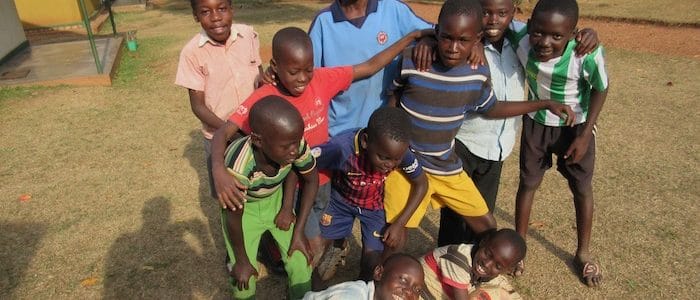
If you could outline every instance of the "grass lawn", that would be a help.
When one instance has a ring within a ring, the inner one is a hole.
[[[0,299],[31,298],[223,298],[228,294],[217,205],[209,196],[199,124],[191,112],[185,90],[173,85],[179,50],[200,28],[193,20],[187,1],[158,0],[155,9],[139,13],[124,13],[117,16],[119,31],[138,29],[139,51],[125,52],[113,87],[0,88],[0,162],[0,290]],[[603,266],[605,281],[600,289],[585,288],[570,267],[576,242],[573,206],[564,180],[550,171],[537,196],[531,220],[537,222],[529,237],[525,276],[515,279],[519,292],[528,298],[698,298],[700,292],[694,283],[700,276],[700,252],[694,242],[700,239],[698,200],[700,196],[700,152],[696,141],[699,124],[694,118],[700,107],[693,97],[700,94],[700,86],[695,79],[700,71],[700,60],[639,52],[608,45],[608,68],[612,84],[599,124],[597,172],[594,181],[596,204],[592,244],[593,255]],[[260,34],[263,56],[269,57],[272,33],[288,25],[306,29],[315,12],[326,4],[315,2],[276,3],[264,6],[246,2],[236,11],[235,20],[253,25]],[[496,215],[500,226],[512,227],[514,194],[517,187],[517,157],[506,162]],[[410,233],[409,252],[420,256],[433,245],[437,230],[437,212],[432,211],[419,230]],[[284,293],[284,278],[263,275],[258,288],[260,299],[280,298]],[[346,267],[340,270],[335,282],[352,279],[357,273],[357,256],[351,256]],[[677,9],[679,15],[698,13]],[[673,21],[673,17],[659,14],[664,20]],[[582,1],[582,11],[589,1]]]

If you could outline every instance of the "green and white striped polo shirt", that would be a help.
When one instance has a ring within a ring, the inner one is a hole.
[[[591,90],[604,91],[608,86],[608,77],[605,67],[603,47],[599,46],[591,53],[577,58],[574,50],[577,44],[575,40],[569,41],[562,55],[545,62],[541,62],[536,59],[532,51],[526,24],[519,22],[511,22],[511,30],[507,36],[516,51],[518,58],[525,69],[525,74],[529,90],[529,100],[553,100],[570,106],[576,115],[576,124],[584,123],[587,119],[590,101]],[[565,125],[565,120],[545,109],[528,114],[532,119],[541,124],[549,126],[561,126]]]
[[[299,145],[299,155],[294,162],[280,167],[277,173],[273,176],[268,176],[256,168],[256,162],[254,156],[254,148],[248,136],[235,140],[227,149],[225,153],[225,165],[229,173],[235,177],[238,181],[247,187],[246,197],[248,201],[256,201],[263,200],[279,190],[289,171],[294,168],[302,174],[312,171],[315,167],[315,159],[311,154],[310,150],[303,138]]]

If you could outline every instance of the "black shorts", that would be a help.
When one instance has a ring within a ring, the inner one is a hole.
[[[595,161],[595,137],[596,133],[594,128],[593,138],[589,144],[588,150],[584,156],[577,164],[567,164],[564,155],[573,141],[585,128],[585,124],[580,124],[573,127],[556,127],[541,125],[526,115],[523,118],[523,126],[520,151],[520,178],[521,184],[531,187],[538,186],[542,179],[546,170],[552,167],[552,154],[557,154],[557,169],[568,181],[570,185],[580,191],[592,188],[592,179]]]

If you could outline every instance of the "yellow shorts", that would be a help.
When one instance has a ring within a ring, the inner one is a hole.
[[[488,214],[488,208],[483,198],[468,175],[463,171],[459,174],[443,176],[439,175],[426,174],[428,181],[428,189],[425,196],[416,210],[407,223],[406,227],[412,228],[416,228],[427,211],[428,204],[432,204],[433,208],[436,209],[446,206],[461,215],[466,216],[482,216]],[[392,223],[403,210],[406,204],[410,190],[410,183],[406,177],[401,173],[397,171],[392,171],[387,177],[385,184],[385,188],[384,205],[386,213],[387,222]]]

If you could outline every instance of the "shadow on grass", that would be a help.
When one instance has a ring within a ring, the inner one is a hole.
[[[206,217],[208,221],[208,229],[211,237],[210,241],[214,244],[217,253],[225,253],[225,249],[221,232],[221,225],[220,208],[218,204],[218,200],[213,197],[212,189],[210,183],[204,146],[204,138],[199,130],[192,130],[190,133],[190,141],[185,148],[182,155],[189,161],[190,165],[197,174],[198,182],[198,198],[202,212]]]
[[[146,201],[142,210],[143,225],[139,231],[121,235],[111,246],[106,261],[103,298],[110,299],[157,298],[192,298],[198,295],[208,295],[212,294],[210,279],[197,272],[206,264],[206,258],[213,247],[207,237],[207,231],[204,224],[197,220],[171,221],[171,201],[164,197],[155,197]]]
[[[536,230],[529,229],[528,234],[529,241],[533,239],[539,243],[548,251],[565,263],[571,272],[577,275],[580,275],[573,261],[574,257],[573,255],[550,241],[543,235]],[[496,207],[494,214],[503,220],[508,220],[506,221],[510,226],[512,228],[516,228],[512,220],[515,220],[514,216],[500,208]],[[525,272],[527,272],[527,265],[525,265]]]
[[[234,22],[256,25],[266,23],[281,24],[298,21],[304,19],[310,19],[314,17],[318,11],[318,9],[304,5],[296,4],[292,2],[277,3],[273,1],[234,1]],[[172,13],[177,13],[192,16],[192,12],[189,1],[170,1],[162,5],[154,6],[154,9],[158,9]]]
[[[15,298],[12,294],[14,289],[21,283],[28,267],[37,250],[39,244],[46,232],[47,226],[40,223],[21,222],[13,223],[2,221],[0,224],[0,299],[10,299]]]

